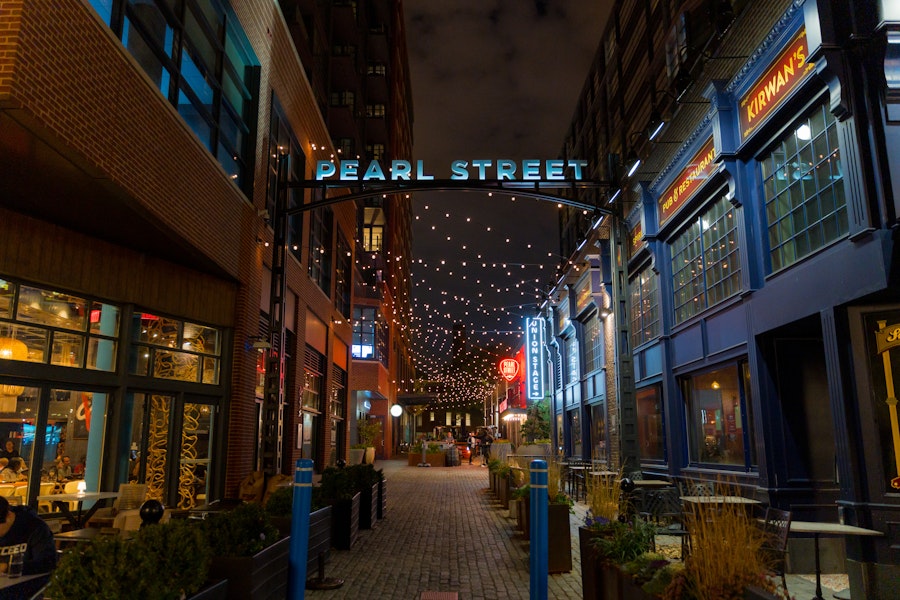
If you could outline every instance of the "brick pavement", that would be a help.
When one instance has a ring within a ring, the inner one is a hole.
[[[326,577],[344,578],[344,585],[336,590],[306,590],[306,597],[317,600],[361,600],[378,599],[417,600],[423,591],[457,591],[461,600],[529,599],[528,544],[517,531],[506,510],[499,508],[488,491],[488,470],[477,465],[440,468],[408,467],[406,461],[378,461],[377,468],[383,469],[387,480],[388,502],[385,519],[372,530],[361,531],[359,539],[350,551],[332,551],[332,559],[326,566]],[[576,545],[574,558],[575,568],[571,573],[549,576],[549,598],[560,599],[581,599],[581,582]],[[577,541],[577,524],[573,533]]]
[[[387,517],[372,530],[363,530],[353,548],[347,551],[332,550],[325,576],[344,579],[343,587],[335,590],[306,590],[305,597],[316,600],[418,600],[423,591],[457,592],[460,600],[528,600],[530,595],[528,544],[515,527],[515,522],[495,501],[488,488],[488,469],[464,463],[460,467],[428,468],[408,467],[406,460],[378,461],[376,467],[384,470],[388,488]],[[548,576],[548,597],[552,600],[581,599],[580,557],[577,530],[587,507],[577,502],[571,520],[573,572]],[[814,589],[810,576],[788,575],[788,587],[792,596],[798,598],[812,597]],[[825,590],[825,596],[830,598],[834,590]]]

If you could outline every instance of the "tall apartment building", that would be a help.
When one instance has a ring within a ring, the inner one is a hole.
[[[346,456],[350,440],[350,386],[353,306],[359,213],[352,202],[300,212],[312,194],[290,184],[310,177],[315,163],[336,154],[315,81],[327,76],[332,47],[305,57],[277,4],[261,0],[159,0],[137,3],[120,0],[32,0],[4,2],[0,15],[0,329],[0,437],[12,440],[29,467],[28,497],[32,502],[53,476],[56,456],[66,454],[83,472],[88,489],[115,489],[122,482],[141,481],[168,506],[186,507],[237,494],[238,483],[251,471],[289,472],[300,456],[314,459],[317,470]],[[405,61],[403,45],[373,39],[390,67]],[[370,16],[390,29],[399,22],[393,5]],[[409,295],[393,298],[399,312]],[[384,99],[397,91],[381,88]]]
[[[609,181],[607,192],[579,197],[611,213],[590,215],[570,210],[560,221],[563,252],[574,264],[550,291],[544,314],[549,324],[557,437],[569,454],[626,465],[626,469],[672,478],[729,479],[764,503],[791,510],[795,519],[839,521],[874,529],[885,535],[846,540],[846,557],[854,597],[886,598],[895,596],[900,534],[900,437],[893,395],[900,294],[896,271],[897,180],[898,114],[900,14],[896,2],[811,0],[715,1],[644,0],[616,2],[565,140],[564,156],[588,159],[593,178]]]
[[[401,0],[341,0],[329,2],[280,1],[288,20],[289,27],[330,134],[337,162],[343,159],[359,160],[362,170],[373,159],[386,167],[393,160],[411,159],[413,111]],[[357,210],[356,262],[357,275],[350,322],[352,326],[349,427],[351,443],[356,443],[355,423],[362,418],[374,418],[382,422],[382,438],[376,441],[376,457],[387,459],[399,444],[398,423],[389,417],[389,409],[402,393],[412,391],[415,377],[410,354],[409,325],[411,311],[410,284],[412,206],[408,194],[362,199]]]

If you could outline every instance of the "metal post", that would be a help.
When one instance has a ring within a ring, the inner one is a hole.
[[[530,469],[530,600],[548,600],[548,574],[549,570],[548,541],[548,470],[546,461],[537,459],[531,462]]]
[[[309,527],[311,504],[313,461],[309,459],[297,459],[294,477],[291,534],[289,557],[289,588],[288,597],[292,600],[303,600],[306,586],[308,553]]]

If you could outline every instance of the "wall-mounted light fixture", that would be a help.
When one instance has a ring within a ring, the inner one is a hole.
[[[601,320],[605,320],[611,314],[611,310],[607,307],[603,306],[605,307],[600,307],[598,311],[598,316]]]
[[[249,350],[253,349],[258,350],[266,350],[271,349],[271,344],[261,336],[252,336],[248,338],[245,344],[245,350]]]
[[[629,153],[625,163],[626,172],[626,176],[629,177],[633,176],[642,163],[641,159],[633,149]]]

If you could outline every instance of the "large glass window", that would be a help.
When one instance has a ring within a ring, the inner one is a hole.
[[[650,386],[636,391],[636,397],[638,424],[638,438],[640,459],[664,460],[664,447],[662,404],[659,386]]]
[[[680,380],[683,395],[688,407],[689,458],[693,463],[714,463],[748,467],[756,462],[753,437],[749,375],[749,366],[744,362],[724,366],[718,369],[685,377]]]
[[[659,275],[648,267],[640,271],[630,284],[632,332],[632,343],[635,348],[660,336],[660,320],[658,286]]]
[[[0,279],[0,359],[45,363],[60,366],[115,371],[120,311],[116,306],[62,292],[39,288]]]
[[[602,402],[590,406],[591,414],[592,459],[608,462],[609,458],[608,453],[606,418],[606,403]]]
[[[333,211],[326,207],[310,211],[310,231],[308,253],[308,274],[326,295],[331,296],[332,258]]]
[[[245,34],[226,0],[91,0],[91,4],[162,93],[176,108],[184,120],[241,188],[249,193],[253,164],[253,124],[256,113],[259,65]]]
[[[352,254],[350,246],[341,233],[339,231],[338,236],[336,255],[335,282],[335,292],[334,296],[335,306],[341,314],[346,318],[350,318],[352,283]]]
[[[377,307],[361,306],[354,307],[353,328],[353,341],[351,349],[351,356],[356,359],[376,359],[386,365],[388,356],[387,343],[387,327]]]
[[[836,121],[826,104],[818,107],[781,141],[771,153],[760,160],[760,165],[766,204],[766,216],[771,267],[773,272],[780,270],[844,236],[849,232]]]
[[[592,372],[603,368],[603,329],[601,326],[601,321],[595,312],[584,325],[584,335],[585,369],[586,373]]]
[[[671,243],[671,257],[673,280],[675,324],[683,322],[709,307],[738,293],[741,288],[741,267],[737,239],[735,209],[724,196],[718,200]]]
[[[302,180],[305,168],[305,157],[289,125],[284,117],[277,99],[273,95],[269,133],[268,164],[268,184],[266,200],[266,208],[271,218],[275,217],[277,204],[276,189],[287,195],[286,208],[292,210],[303,203],[303,191],[299,188],[286,188],[286,183]],[[302,227],[303,219],[301,213],[289,217],[286,243],[289,250],[299,262],[302,257]],[[279,161],[289,160],[285,171],[286,181],[277,182]]]
[[[151,314],[136,312],[132,320],[132,346],[129,359],[129,373],[164,379],[170,379],[216,385],[219,381],[221,346],[221,330],[214,328]]]

